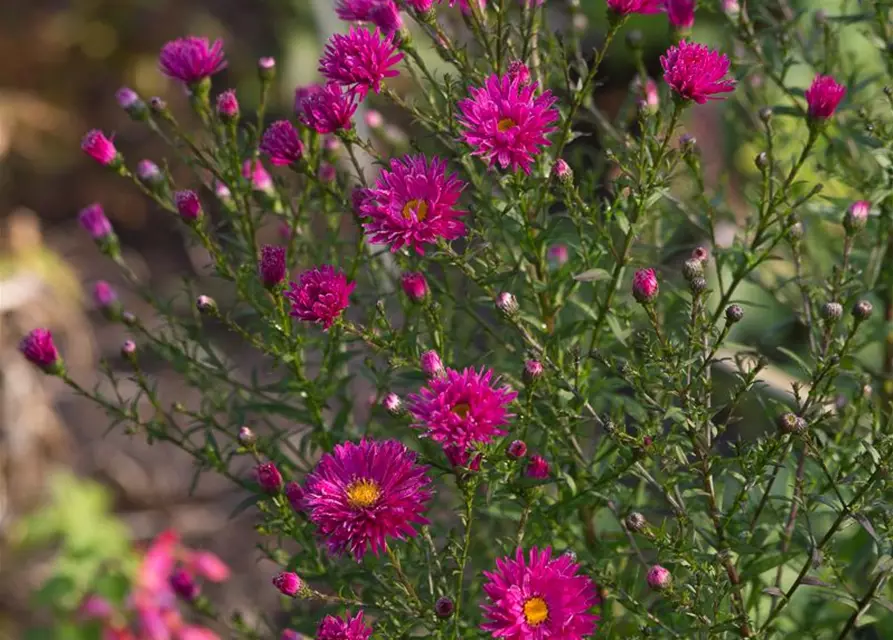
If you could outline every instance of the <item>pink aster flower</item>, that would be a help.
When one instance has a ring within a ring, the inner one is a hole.
[[[464,236],[466,227],[458,218],[466,213],[455,206],[465,185],[455,174],[446,175],[446,162],[435,157],[429,161],[425,156],[420,154],[391,160],[390,170],[382,170],[374,188],[358,195],[361,215],[371,219],[363,225],[372,243],[389,244],[394,252],[405,246],[410,246],[420,255],[424,254],[423,245],[434,243],[440,238],[451,240]]]
[[[695,19],[696,0],[666,0],[666,7],[669,21],[672,26],[678,30],[687,30],[693,27]]]
[[[422,515],[431,496],[430,481],[426,474],[427,468],[416,463],[416,454],[397,441],[377,441],[364,439],[358,443],[348,442],[336,446],[332,452],[324,455],[313,472],[307,477],[304,488],[304,510],[325,540],[331,553],[340,554],[347,551],[359,561],[369,549],[377,555],[384,549],[388,538],[402,540],[417,535],[413,524],[425,524],[429,521]]]
[[[272,192],[274,188],[273,180],[260,161],[253,161],[247,158],[242,165],[242,177],[250,181],[251,185],[254,190],[266,192]]]
[[[235,90],[230,89],[223,92],[217,96],[216,107],[218,116],[225,122],[229,122],[238,118],[240,111],[240,107]]]
[[[81,149],[88,155],[101,165],[108,166],[114,164],[118,159],[118,153],[111,139],[105,136],[102,131],[95,129],[89,131],[83,138],[81,144]]]
[[[678,45],[670,47],[660,59],[664,72],[664,78],[673,91],[685,100],[691,100],[701,104],[710,99],[721,99],[714,94],[734,91],[735,81],[725,77],[729,69],[729,61],[728,57],[703,45],[682,40]]]
[[[837,83],[832,76],[824,75],[817,75],[805,93],[808,106],[808,114],[811,119],[826,120],[833,115],[846,92],[846,87]]]
[[[589,612],[599,601],[594,584],[588,576],[578,574],[580,567],[568,553],[553,559],[550,547],[540,550],[533,546],[527,555],[519,547],[514,556],[496,560],[497,571],[483,573],[488,580],[483,588],[489,602],[481,606],[488,620],[481,628],[491,633],[493,637],[505,640],[580,640],[594,633],[598,616]]]
[[[643,304],[651,302],[657,295],[659,291],[659,284],[654,269],[648,268],[638,270],[634,275],[632,289],[633,295],[637,301]]]
[[[373,630],[371,626],[365,624],[363,620],[363,612],[361,611],[355,616],[351,618],[348,612],[345,617],[327,616],[322,620],[317,630],[316,640],[369,640]]]
[[[512,416],[506,409],[518,394],[506,385],[498,386],[499,378],[494,379],[492,370],[482,368],[479,372],[469,367],[460,372],[446,367],[445,375],[429,379],[427,385],[417,394],[409,395],[410,410],[416,421],[412,426],[426,431],[426,436],[445,446],[455,446],[465,450],[474,442],[489,443],[494,437],[507,434],[502,428]]]
[[[272,579],[274,586],[284,595],[291,597],[297,596],[300,591],[305,588],[303,580],[294,572],[281,572]]]
[[[281,166],[291,165],[299,161],[303,155],[304,147],[296,128],[288,120],[280,120],[271,124],[263,134],[259,147],[260,152],[266,154],[274,165]]]
[[[216,40],[211,45],[208,39],[192,36],[172,41],[164,45],[159,56],[159,67],[164,75],[188,84],[197,83],[226,68],[227,64],[224,58],[222,41]]]
[[[321,89],[310,93],[296,102],[296,112],[300,121],[306,126],[321,134],[333,133],[341,129],[348,130],[352,128],[351,120],[358,106],[358,95],[352,91],[345,91],[337,84],[330,82]]]
[[[550,471],[550,465],[541,455],[534,455],[530,457],[526,470],[526,475],[531,478],[538,479],[544,479],[549,477]]]
[[[620,15],[639,14],[653,14],[661,12],[664,8],[664,0],[607,0],[608,8],[616,14]]]
[[[430,290],[426,279],[422,273],[410,272],[403,274],[401,280],[403,291],[412,302],[422,302],[428,297]]]
[[[93,240],[103,240],[113,235],[113,230],[110,222],[105,214],[101,205],[97,203],[93,203],[80,211],[78,217],[79,223],[88,233]]]
[[[473,155],[481,156],[492,166],[497,163],[501,168],[523,169],[528,175],[535,156],[541,152],[541,148],[551,144],[546,136],[556,129],[551,125],[559,118],[559,112],[554,106],[556,99],[548,90],[537,96],[538,83],[523,84],[518,76],[513,78],[507,74],[503,76],[491,75],[482,88],[470,87],[471,98],[460,101],[458,106],[461,112],[459,123],[465,130],[462,135],[463,140],[474,148]]]
[[[383,37],[379,28],[372,32],[364,28],[352,27],[347,35],[339,34],[333,35],[327,44],[320,62],[319,72],[329,80],[350,89],[357,89],[363,96],[369,89],[379,94],[381,87],[381,82],[386,78],[399,76],[399,72],[392,68],[403,59],[403,54],[398,51],[391,36]]]
[[[307,322],[322,323],[325,329],[329,329],[334,322],[349,305],[349,297],[357,283],[348,281],[344,273],[329,265],[324,265],[318,268],[314,268],[301,274],[299,283],[290,282],[290,289],[283,294],[292,304],[291,315]]]
[[[54,343],[51,331],[44,328],[36,328],[24,337],[19,344],[19,350],[28,361],[48,373],[57,373],[62,371],[62,360]]]

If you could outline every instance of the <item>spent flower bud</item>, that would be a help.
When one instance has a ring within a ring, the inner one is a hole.
[[[773,115],[773,111],[771,107],[765,106],[760,109],[758,113],[759,118],[764,124],[768,124],[771,120]]]
[[[216,302],[210,296],[204,295],[199,295],[196,300],[196,307],[198,311],[204,314],[210,313],[216,310],[217,308]]]
[[[551,171],[552,176],[560,182],[561,184],[569,186],[573,184],[573,171],[565,160],[559,158],[553,165]]]
[[[448,618],[453,614],[455,608],[453,600],[447,596],[443,596],[438,599],[435,604],[435,612],[438,617],[443,619]]]
[[[632,532],[639,532],[643,530],[647,524],[645,517],[640,512],[632,512],[624,519],[624,523],[627,529]]]
[[[682,272],[685,279],[690,282],[698,277],[702,277],[704,273],[703,262],[700,260],[694,258],[690,258],[683,263]]]
[[[843,313],[843,308],[841,304],[833,301],[830,301],[823,304],[820,310],[821,316],[824,320],[834,321],[840,318]]]
[[[806,421],[801,417],[790,412],[786,412],[779,417],[777,422],[780,432],[788,434],[799,434],[804,432],[808,426]]]
[[[396,416],[402,413],[403,404],[401,398],[396,393],[390,392],[384,398],[382,402],[385,409],[392,415]]]

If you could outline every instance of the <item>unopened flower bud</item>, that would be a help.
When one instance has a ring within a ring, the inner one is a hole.
[[[704,273],[703,261],[692,258],[684,262],[682,272],[685,279],[690,282],[698,277],[702,277]]]
[[[243,426],[239,428],[238,437],[238,441],[241,446],[248,448],[253,447],[256,443],[257,439],[255,434],[251,428],[247,426]]]
[[[632,512],[625,517],[624,523],[627,529],[632,532],[639,532],[643,530],[647,524],[645,517],[640,512]]]
[[[385,409],[392,415],[396,416],[402,413],[403,404],[401,398],[395,393],[391,392],[386,395],[382,403]]]
[[[113,321],[119,319],[122,309],[116,291],[108,282],[100,280],[95,283],[93,289],[93,299],[96,306],[106,318]]]
[[[507,316],[512,316],[519,311],[519,306],[516,298],[511,292],[500,292],[496,299],[496,306],[501,312]]]
[[[668,588],[672,582],[672,577],[669,571],[665,568],[659,565],[654,565],[649,570],[647,574],[646,579],[648,586],[657,591],[662,591]]]
[[[122,345],[121,350],[121,356],[128,360],[132,360],[135,358],[136,350],[136,345],[134,341],[130,340],[126,340]]]
[[[337,172],[335,166],[328,162],[322,162],[320,165],[318,175],[321,182],[327,184],[333,182],[337,176]]]
[[[562,184],[567,185],[573,185],[573,171],[565,160],[559,158],[553,165],[551,170],[552,176]]]
[[[258,61],[258,74],[262,81],[268,82],[275,77],[276,65],[275,57],[261,57]]]
[[[509,457],[517,459],[521,458],[525,456],[527,452],[527,446],[525,442],[521,440],[515,440],[510,443],[507,449],[507,453]]]
[[[286,483],[284,491],[291,507],[296,512],[301,512],[303,507],[302,508],[304,493],[302,487],[295,481]]]
[[[778,418],[778,427],[783,433],[790,434],[799,434],[804,432],[808,426],[804,419],[790,412],[786,412]]]
[[[691,293],[697,295],[706,290],[708,285],[707,280],[703,277],[699,276],[692,279],[689,284]]]
[[[286,251],[284,247],[273,245],[264,245],[261,249],[261,255],[258,265],[258,271],[262,285],[268,289],[272,289],[279,285],[285,278],[286,272]]]
[[[433,350],[429,350],[422,354],[420,360],[420,366],[423,372],[428,376],[433,378],[443,376],[445,373],[445,369],[441,359],[437,352]]]
[[[769,158],[767,152],[761,152],[755,156],[754,164],[757,168],[762,171],[766,169],[769,165]]]
[[[165,178],[159,167],[149,159],[145,159],[138,162],[136,169],[136,174],[139,180],[148,187],[153,190],[164,183]]]
[[[216,302],[210,297],[206,295],[199,295],[196,300],[196,307],[200,313],[209,313],[214,311],[217,307]]]
[[[686,133],[681,136],[679,140],[683,153],[691,153],[697,151],[697,139],[693,135]]]
[[[529,460],[526,471],[526,475],[531,478],[538,479],[544,479],[549,477],[550,471],[550,465],[542,456],[536,455],[532,455]]]
[[[174,196],[175,204],[178,212],[183,220],[189,222],[196,221],[202,217],[202,210],[201,203],[196,193],[191,190],[183,190],[175,192]]]
[[[732,17],[736,17],[741,13],[740,6],[738,0],[722,0],[722,9],[728,16]]]
[[[801,221],[797,220],[787,229],[788,236],[792,243],[797,243],[803,237],[804,233],[804,229],[803,225]]]
[[[861,300],[855,304],[852,310],[852,314],[856,321],[859,322],[863,321],[869,318],[873,310],[873,306],[868,300]]]
[[[90,131],[82,138],[81,149],[98,163],[104,166],[115,168],[121,165],[122,160],[111,139],[105,136],[102,131],[94,129]]]
[[[760,109],[758,113],[760,120],[765,124],[769,123],[773,115],[773,110],[767,106]]]
[[[542,363],[536,360],[526,360],[523,373],[523,378],[526,384],[531,384],[542,376],[544,369]]]
[[[829,301],[822,305],[820,311],[822,318],[831,321],[839,319],[843,313],[843,308],[841,304],[837,302]]]
[[[725,316],[726,320],[729,324],[733,324],[738,322],[743,319],[744,315],[744,310],[740,305],[736,304],[732,304],[726,308],[725,312]]]
[[[865,227],[869,213],[871,205],[868,201],[861,200],[852,203],[846,212],[843,219],[843,226],[848,235],[852,235]]]
[[[177,568],[171,574],[169,578],[169,583],[173,591],[186,602],[191,602],[195,600],[200,593],[200,588],[190,573],[181,568]]]
[[[281,474],[276,466],[273,462],[266,462],[258,465],[255,469],[255,477],[262,490],[270,494],[278,493],[282,489],[283,483],[283,479]]]
[[[435,604],[435,612],[438,617],[443,619],[448,618],[453,614],[455,606],[453,601],[450,597],[444,596],[438,599]]]
[[[127,326],[135,326],[137,323],[137,317],[132,312],[128,311],[124,311],[121,315],[121,321]]]
[[[418,303],[423,301],[429,296],[429,289],[427,281],[423,274],[419,273],[410,272],[403,274],[401,280],[402,288],[407,297],[412,301]]]
[[[365,120],[366,124],[370,129],[375,130],[380,129],[384,124],[384,119],[382,115],[379,111],[370,108],[365,115]]]
[[[115,93],[118,105],[135,121],[141,121],[145,120],[148,114],[148,107],[135,91],[127,87],[123,87]]]
[[[20,341],[19,350],[27,360],[50,375],[62,375],[65,370],[64,363],[54,343],[51,332],[47,329],[38,328],[33,330]]]
[[[240,114],[240,108],[238,100],[236,96],[235,90],[230,89],[218,95],[216,103],[216,108],[217,114],[221,121],[229,123],[237,120]]]
[[[557,268],[562,266],[567,263],[569,256],[568,246],[562,244],[556,244],[550,246],[547,251],[547,258],[553,267]]]
[[[151,98],[150,99],[148,105],[151,113],[164,119],[168,118],[170,116],[167,103],[161,97],[156,96]]]
[[[507,70],[508,75],[512,80],[517,79],[521,85],[526,85],[530,83],[531,79],[531,75],[529,67],[523,62],[519,60],[514,60],[509,63]]]
[[[295,572],[281,572],[273,578],[272,582],[277,589],[284,595],[291,597],[296,597],[306,588],[300,577]]]
[[[654,269],[648,268],[639,270],[634,274],[632,290],[633,295],[638,302],[642,304],[647,304],[653,301],[658,294],[659,290],[659,284]]]

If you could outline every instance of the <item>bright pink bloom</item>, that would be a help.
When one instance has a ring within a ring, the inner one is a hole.
[[[61,365],[61,359],[52,338],[52,334],[48,329],[35,328],[19,342],[19,350],[29,362],[48,372],[58,369]]]
[[[518,77],[513,78],[507,74],[503,76],[491,75],[482,88],[469,87],[471,98],[461,100],[458,105],[461,112],[459,123],[464,129],[462,139],[474,148],[473,155],[481,156],[492,166],[497,163],[501,168],[523,169],[528,175],[535,156],[541,152],[542,148],[551,144],[546,136],[556,130],[552,125],[559,117],[559,112],[554,106],[556,99],[548,90],[537,96],[538,83],[523,84]]]
[[[636,300],[643,304],[649,302],[655,298],[659,291],[659,284],[654,269],[648,268],[636,271],[633,278],[633,294]]]
[[[420,358],[420,367],[425,374],[430,377],[438,377],[443,375],[445,371],[442,361],[437,352],[433,350],[430,350],[423,353]]]
[[[235,90],[231,89],[223,92],[217,96],[216,107],[217,113],[220,118],[225,121],[233,120],[239,116],[240,108]]]
[[[509,77],[513,80],[517,79],[522,84],[528,84],[531,80],[531,74],[528,66],[519,60],[515,60],[510,62],[507,70]]]
[[[416,464],[416,454],[397,441],[377,441],[364,439],[358,443],[346,442],[336,446],[332,452],[324,455],[305,483],[304,510],[317,526],[319,534],[325,539],[331,553],[340,554],[346,551],[359,561],[369,549],[377,555],[384,549],[389,538],[401,540],[417,535],[413,524],[425,524],[429,521],[422,515],[431,496],[430,481],[426,474],[427,467]]]
[[[349,297],[356,286],[356,282],[349,282],[343,272],[329,265],[323,266],[306,271],[301,274],[299,283],[290,283],[290,289],[283,294],[292,303],[291,315],[307,322],[322,323],[326,331],[349,305]]]
[[[438,238],[453,240],[465,235],[466,227],[458,218],[467,213],[455,206],[465,185],[455,174],[446,175],[446,162],[435,157],[429,161],[424,155],[419,154],[391,160],[390,170],[382,169],[374,188],[360,195],[360,214],[371,219],[363,225],[371,243],[391,245],[391,250],[395,252],[404,246],[412,247],[420,255],[424,254],[423,245],[435,243]]]
[[[265,462],[257,465],[254,471],[256,479],[262,490],[271,494],[276,493],[282,488],[283,480],[281,474],[275,464],[271,462]]]
[[[837,83],[832,76],[824,75],[817,75],[805,93],[805,97],[808,105],[808,114],[811,119],[824,120],[832,116],[846,93],[846,87]]]
[[[96,202],[86,207],[79,212],[78,219],[80,224],[94,240],[101,240],[113,235],[113,230],[110,222],[106,216],[101,205]]]
[[[176,207],[181,217],[187,221],[193,221],[199,219],[202,215],[202,210],[201,203],[197,194],[191,190],[183,190],[175,192],[174,197]]]
[[[381,30],[377,29],[373,33],[364,28],[352,27],[347,35],[339,34],[333,35],[327,44],[320,62],[319,72],[329,80],[350,89],[357,89],[363,96],[369,89],[379,94],[382,80],[400,75],[394,68],[403,58],[390,36],[382,38]]]
[[[670,47],[660,59],[664,72],[664,79],[668,84],[681,98],[702,104],[711,99],[720,99],[716,94],[734,91],[735,80],[725,78],[730,65],[728,57],[701,44],[691,43],[684,40],[677,45]]]
[[[306,126],[321,134],[333,133],[341,129],[348,130],[352,128],[352,118],[358,106],[358,95],[352,91],[345,91],[337,84],[330,82],[322,89],[311,93],[296,103],[296,110],[299,120]]]
[[[669,21],[672,26],[679,30],[687,30],[693,27],[695,19],[696,0],[666,0],[666,7]]]
[[[222,48],[223,44],[221,40],[217,40],[211,45],[208,39],[191,36],[171,41],[164,45],[159,56],[159,67],[164,75],[188,84],[197,83],[227,67]]]
[[[100,130],[95,129],[87,132],[83,138],[81,144],[81,149],[88,155],[101,165],[108,166],[114,163],[118,157],[118,153],[111,139],[107,138]]]
[[[259,160],[253,161],[247,158],[242,165],[242,177],[250,181],[252,188],[258,191],[269,192],[273,191],[274,186],[273,181],[270,175]]]
[[[300,577],[295,572],[283,572],[276,575],[271,581],[282,594],[290,597],[294,597],[304,588],[304,584]]]
[[[351,618],[348,612],[344,618],[332,616],[326,616],[321,622],[317,630],[316,640],[369,640],[373,630],[371,626],[367,625],[363,622],[363,613],[361,610],[357,615]]]
[[[420,302],[426,299],[429,294],[429,287],[427,281],[422,273],[417,273],[409,272],[403,274],[401,280],[403,291],[410,300],[414,302]]]
[[[310,84],[312,85],[299,86],[295,88],[294,103],[294,112],[299,118],[303,112],[303,105],[306,100],[319,93],[323,90],[323,85],[319,84]]]
[[[286,120],[280,120],[271,124],[264,133],[259,148],[260,152],[266,154],[274,165],[283,166],[294,164],[303,157],[304,147],[297,130],[292,123]]]
[[[664,10],[664,0],[607,0],[608,9],[619,15],[640,14],[653,14],[658,13]]]
[[[526,475],[531,478],[538,479],[544,479],[549,477],[550,471],[550,465],[542,456],[534,455],[530,457],[526,471]]]
[[[284,247],[272,245],[264,245],[261,249],[261,257],[259,261],[258,268],[261,281],[266,288],[272,288],[278,285],[285,279],[286,273],[286,251]]]
[[[551,547],[542,550],[532,547],[526,557],[522,549],[517,549],[515,556],[498,559],[496,572],[483,572],[488,581],[483,588],[489,600],[482,608],[488,621],[480,627],[494,637],[506,640],[580,640],[594,633],[598,616],[589,612],[599,601],[594,584],[588,576],[578,574],[580,567],[568,553],[552,559]]]
[[[199,585],[195,582],[192,575],[187,571],[181,568],[176,568],[169,577],[169,581],[172,589],[179,597],[188,602],[195,600],[198,596],[201,590]]]
[[[397,7],[393,0],[337,0],[336,7],[336,12],[339,18],[348,21],[370,22],[389,35],[394,33],[402,28],[403,24]]]
[[[77,615],[78,619],[86,621],[97,620],[109,620],[114,614],[114,609],[111,603],[103,597],[95,594],[88,594],[81,602],[78,608]]]
[[[494,379],[492,370],[482,368],[479,372],[471,368],[460,371],[447,368],[444,376],[434,377],[418,393],[409,396],[410,410],[416,421],[412,426],[426,431],[425,435],[446,447],[451,445],[466,449],[475,442],[489,443],[494,437],[507,434],[502,428],[513,416],[506,409],[518,394],[506,385],[498,386],[499,378]]]
[[[106,281],[101,280],[94,283],[93,291],[93,299],[97,308],[102,309],[106,309],[116,304],[118,300],[117,294],[114,288]]]
[[[659,565],[653,565],[647,572],[646,580],[649,586],[656,591],[660,591],[664,590],[670,586],[672,582],[672,577],[669,571],[665,568]]]

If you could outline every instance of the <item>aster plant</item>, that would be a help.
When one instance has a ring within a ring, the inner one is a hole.
[[[83,137],[84,154],[137,188],[208,257],[178,299],[162,299],[130,266],[101,203],[84,207],[79,222],[148,310],[136,316],[107,284],[95,288],[96,306],[130,333],[124,351],[137,398],[124,396],[124,382],[104,367],[100,385],[74,377],[50,331],[37,327],[20,342],[23,357],[103,408],[113,427],[193,456],[199,475],[218,473],[237,487],[257,522],[258,552],[271,568],[268,589],[281,595],[282,616],[223,615],[199,594],[193,557],[162,537],[161,586],[135,579],[126,610],[163,637],[235,638],[580,640],[584,638],[893,638],[893,339],[893,88],[891,3],[843,1],[837,14],[812,16],[758,3],[610,0],[595,51],[580,47],[581,3],[495,0],[336,0],[332,9],[349,24],[323,47],[319,84],[295,88],[293,105],[275,104],[275,60],[260,59],[258,103],[217,83],[227,61],[223,43],[189,35],[161,48],[160,72],[185,86],[196,118],[178,120],[162,100],[122,89],[115,98],[133,125],[114,127],[119,141],[146,129],[177,145],[178,180],[161,159],[128,159],[98,127]],[[609,46],[628,57],[636,71],[628,92],[607,104],[600,101]],[[641,37],[618,37],[637,13],[666,26],[666,40],[648,45],[663,52],[649,77]],[[201,399],[189,405],[159,392],[143,354],[165,363]],[[232,366],[227,349],[234,340],[256,353],[251,371]],[[870,34],[870,57],[843,55],[845,40]],[[707,45],[698,27],[703,12],[720,19]],[[394,129],[393,114],[412,124],[410,133]],[[119,617],[95,617],[112,634]],[[362,104],[370,134],[355,125]]]

